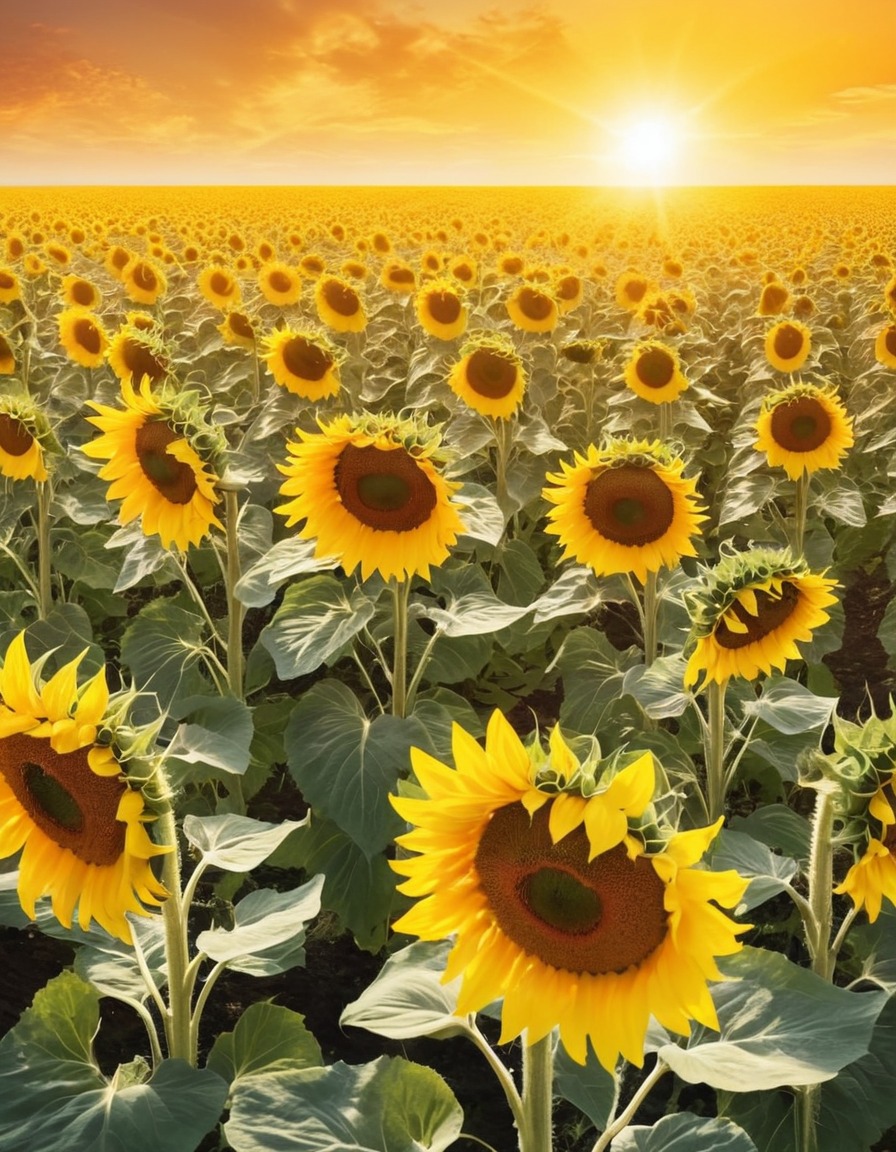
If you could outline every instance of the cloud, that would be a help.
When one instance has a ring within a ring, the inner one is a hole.
[[[832,98],[848,105],[864,105],[896,100],[896,82],[871,86],[860,86],[850,87],[833,93]]]

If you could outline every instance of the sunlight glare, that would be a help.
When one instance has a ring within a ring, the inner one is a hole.
[[[655,184],[662,183],[669,179],[678,161],[682,142],[680,128],[673,118],[665,116],[643,116],[631,120],[617,130],[619,160],[633,182]]]

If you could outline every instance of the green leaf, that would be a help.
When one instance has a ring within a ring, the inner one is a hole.
[[[150,1080],[141,1079],[142,1063],[132,1062],[109,1082],[100,1072],[92,1053],[92,1039],[99,1025],[98,993],[73,973],[64,972],[36,994],[33,1005],[0,1043],[0,1146],[11,1149],[26,1148],[31,1152],[118,1152],[125,1147],[130,1152],[193,1152],[203,1135],[217,1123],[228,1091],[225,1082],[212,1071],[194,1069],[181,1060],[163,1060]]]
[[[810,831],[807,820],[783,804],[777,803],[758,808],[746,817],[736,816],[732,817],[732,829],[749,834],[752,838],[801,861],[809,857]]]
[[[541,562],[537,554],[525,541],[518,539],[502,540],[496,551],[495,559],[499,567],[497,593],[506,603],[518,605],[529,605],[544,586],[545,578]]]
[[[338,681],[324,681],[314,685],[297,703],[288,722],[285,743],[289,768],[311,806],[340,826],[369,857],[382,850],[402,828],[402,822],[389,804],[389,792],[394,792],[398,779],[410,771],[410,747],[425,744],[425,730],[418,719],[381,715],[369,721],[355,695]]]
[[[74,960],[74,971],[92,986],[102,995],[120,999],[127,998],[143,1002],[150,994],[135,956],[135,948],[103,932],[104,939],[95,939],[101,934],[92,932],[87,935],[87,942],[76,949]],[[159,988],[165,985],[165,940],[163,919],[159,914],[143,917],[131,916],[129,922],[150,972]]]
[[[588,568],[578,566],[567,569],[532,605],[534,624],[555,620],[566,615],[589,614],[603,602],[605,593],[593,572]]]
[[[726,488],[719,516],[719,524],[723,525],[737,521],[742,521],[765,505],[774,493],[776,486],[775,478],[763,472],[756,472],[728,484]]]
[[[219,1034],[208,1057],[207,1066],[230,1084],[237,1080],[262,1073],[270,1073],[321,1066],[323,1062],[321,1050],[316,1040],[306,1027],[304,1016],[285,1007],[263,1001],[249,1005],[240,1017],[233,1031]]]
[[[504,516],[493,494],[484,486],[473,483],[464,483],[454,497],[454,501],[459,507],[459,512],[464,525],[461,541],[464,537],[494,545],[499,543],[504,533]]]
[[[163,710],[168,709],[176,700],[201,695],[207,686],[198,666],[203,642],[204,625],[201,616],[183,609],[166,599],[157,599],[147,603],[123,634],[121,642],[121,660],[130,670],[139,689],[156,694]]]
[[[196,946],[214,961],[226,963],[230,967],[260,975],[272,975],[304,962],[305,923],[318,915],[323,876],[316,876],[306,884],[292,891],[283,893],[270,889],[259,889],[250,893],[234,907],[234,926],[231,930],[218,927],[201,932],[197,937]],[[278,949],[267,964],[264,953]],[[249,965],[238,963],[251,956],[255,962]]]
[[[745,702],[744,712],[747,717],[756,716],[777,731],[787,735],[802,733],[826,726],[838,701],[838,697],[819,697],[797,682],[783,676],[772,676],[764,682],[761,695],[757,700]]]
[[[360,586],[349,591],[336,577],[318,574],[288,587],[282,602],[269,625],[261,632],[260,641],[274,657],[278,678],[289,679],[305,675],[334,660],[373,617],[376,605]]]
[[[816,483],[812,501],[814,509],[840,523],[860,528],[866,524],[866,515],[861,491],[852,479],[838,472],[834,477],[820,476]]]
[[[582,1066],[571,1059],[562,1044],[558,1044],[555,1049],[554,1068],[554,1087],[557,1094],[570,1102],[587,1116],[599,1131],[605,1129],[617,1102],[618,1086],[616,1077],[602,1067],[589,1047],[586,1063]]]
[[[72,603],[57,603],[45,620],[38,620],[28,626],[26,630],[28,652],[32,659],[44,653],[52,653],[44,671],[45,678],[60,667],[86,652],[78,670],[79,679],[86,679],[104,666],[105,660],[103,650],[94,643],[92,625],[82,606]]]
[[[94,588],[114,589],[118,576],[118,564],[113,564],[104,549],[107,537],[106,532],[96,529],[88,530],[80,529],[56,528],[53,532],[53,565],[55,570],[72,581],[79,581]]]
[[[757,1152],[757,1147],[749,1136],[741,1127],[727,1119],[701,1117],[688,1112],[662,1117],[653,1127],[639,1126],[628,1126],[613,1141],[614,1152],[706,1152],[709,1148],[714,1152]]]
[[[632,695],[648,716],[657,719],[680,716],[690,704],[691,696],[684,688],[685,659],[679,654],[657,658],[649,667],[639,664],[629,668],[623,677],[621,691]]]
[[[340,1026],[356,1026],[392,1039],[407,1039],[425,1036],[444,1038],[466,1031],[465,1019],[456,1015],[456,999],[457,981],[446,985],[442,980],[451,945],[447,942],[431,942],[417,941],[390,956],[372,984],[355,1000],[347,1005],[340,1018]]]
[[[188,722],[180,724],[166,750],[166,760],[170,763],[177,781],[186,777],[194,781],[200,776],[203,780],[212,772],[217,771],[240,775],[244,774],[249,764],[253,727],[251,710],[242,701],[232,698],[211,698],[205,700],[188,714]],[[197,765],[209,770],[204,774],[196,772]]]
[[[262,607],[273,601],[280,585],[295,576],[311,574],[333,569],[338,561],[333,556],[315,560],[316,541],[302,539],[295,536],[277,542],[245,571],[236,586],[236,596],[247,607]]]
[[[285,820],[276,824],[267,823],[236,814],[229,814],[201,817],[189,814],[184,817],[182,830],[188,842],[200,852],[203,864],[238,873],[248,872],[263,862],[295,830],[308,824],[309,816],[299,821]]]
[[[766,846],[745,833],[722,829],[712,845],[709,860],[712,870],[717,872],[734,869],[742,876],[751,880],[738,911],[744,911],[755,907],[787,888],[799,869],[798,862],[792,858],[776,855]]]
[[[451,1090],[434,1070],[397,1058],[382,1057],[371,1063],[355,1067],[339,1062],[326,1068],[251,1076],[237,1082],[232,1095],[230,1117],[224,1133],[235,1152],[349,1152],[442,1152],[453,1144],[462,1129],[463,1114]]]
[[[413,715],[422,725],[425,732],[425,749],[438,758],[447,759],[451,757],[453,724],[457,723],[476,738],[484,734],[484,726],[482,720],[465,697],[445,687],[435,687],[418,696],[413,709]]]
[[[746,948],[740,954],[719,962],[724,974],[735,979],[714,985],[712,992],[720,1023],[720,1034],[698,1027],[684,1048],[672,1044],[659,1049],[659,1056],[684,1080],[731,1092],[813,1084],[831,1079],[844,1067],[867,1053],[873,1028],[887,997],[877,992],[855,993],[828,983],[812,972],[797,966],[778,953]]]
[[[158,536],[145,536],[139,522],[118,529],[105,544],[106,549],[119,548],[124,550],[120,570],[113,590],[118,593],[133,587],[149,576],[166,567],[172,579],[177,577],[177,568],[171,553],[162,546]]]
[[[641,663],[641,653],[633,647],[621,652],[614,648],[603,634],[591,628],[584,627],[576,629],[567,636],[555,661],[562,673],[564,688],[564,698],[560,718],[563,727],[584,734],[597,732],[601,726],[604,713],[620,696],[625,673],[630,667]]]
[[[444,609],[426,601],[417,600],[411,605],[415,616],[433,620],[445,636],[454,638],[491,634],[517,622],[529,613],[530,608],[505,604],[496,597],[482,568],[471,564],[460,567],[440,570],[433,577],[433,589],[445,602]]]

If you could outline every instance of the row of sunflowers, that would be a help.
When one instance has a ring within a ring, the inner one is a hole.
[[[896,282],[885,199],[870,189],[860,203],[829,190],[783,206],[810,225],[782,234],[780,194],[756,190],[639,204],[579,190],[234,192],[56,190],[7,193],[0,216],[0,834],[2,923],[61,936],[77,945],[74,965],[47,984],[0,1044],[0,1133],[9,1148],[132,1146],[270,1152],[335,1144],[387,1152],[485,1142],[436,1070],[391,1054],[367,1064],[326,1063],[300,1012],[260,999],[209,1041],[199,1025],[226,972],[281,977],[305,962],[306,928],[326,918],[382,963],[374,983],[342,1010],[341,1024],[404,1043],[426,1035],[475,1045],[524,1152],[729,1147],[735,1152],[866,1152],[896,1118],[883,1080],[896,1066],[892,1021],[896,724],[889,717],[885,672],[845,685],[833,675],[854,625],[842,602],[858,571],[886,581],[896,508],[889,469],[896,351]],[[107,1077],[93,1054],[101,998],[123,1001],[146,1026],[146,1049]],[[712,1090],[701,1113],[656,1105],[673,1081]],[[843,1114],[844,1099],[867,1101],[861,1122]],[[868,683],[871,707],[845,704]]]

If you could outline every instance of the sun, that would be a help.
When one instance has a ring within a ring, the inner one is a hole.
[[[676,118],[670,115],[651,114],[633,117],[620,125],[613,134],[617,137],[616,155],[624,174],[632,183],[658,184],[667,182],[673,174],[680,157],[683,140],[681,128]]]

